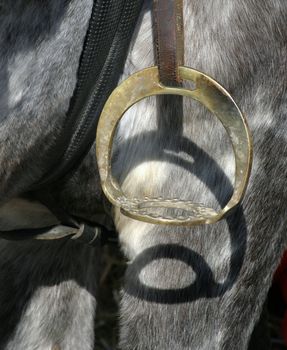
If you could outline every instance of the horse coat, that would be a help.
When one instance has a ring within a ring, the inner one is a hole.
[[[286,65],[287,6],[284,0],[257,2],[250,0],[232,2],[194,0],[185,2],[186,63],[218,79],[233,95],[248,117],[254,139],[254,165],[247,193],[241,207],[226,220],[214,225],[194,228],[162,227],[137,222],[114,211],[114,219],[123,251],[129,260],[120,308],[120,348],[125,349],[247,349],[252,330],[258,320],[276,267],[286,245]],[[46,5],[38,1],[0,1],[0,78],[0,196],[2,205],[1,228],[40,227],[44,223],[55,224],[58,220],[42,206],[18,197],[43,176],[48,151],[61,131],[76,83],[77,69],[92,8],[92,0],[49,1]],[[0,240],[0,349],[50,349],[56,345],[63,349],[94,349],[97,336],[94,331],[94,319],[96,311],[97,276],[101,251],[66,240],[51,242],[12,242]],[[182,105],[176,98],[165,97],[140,102],[127,112],[118,129],[114,155],[114,172],[127,192],[140,195],[180,196],[217,205],[225,201],[231,191],[234,168],[232,153],[222,128],[202,107],[188,100]],[[102,196],[93,146],[72,177],[50,190],[55,199],[69,213],[93,222]],[[121,80],[141,68],[153,65],[150,2],[146,1],[134,35]],[[182,127],[184,138],[177,138]]]

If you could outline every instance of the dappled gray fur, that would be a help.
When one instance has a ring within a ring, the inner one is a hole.
[[[28,243],[2,242],[0,250],[0,262],[1,284],[0,295],[1,301],[0,324],[0,349],[39,349],[48,350],[57,345],[62,349],[93,349],[94,337],[94,323],[96,300],[95,301],[97,270],[97,253],[91,247],[80,247],[64,240],[60,242],[45,243],[41,242]]]
[[[123,295],[121,313],[122,327],[121,346],[126,349],[246,349],[253,328],[259,317],[261,308],[272,279],[272,275],[286,244],[286,134],[286,56],[287,5],[285,1],[270,1],[260,2],[244,0],[227,2],[214,0],[210,1],[193,1],[185,3],[185,20],[186,64],[208,73],[223,84],[230,91],[247,116],[254,139],[254,164],[249,187],[242,206],[226,221],[210,226],[189,228],[156,227],[146,224],[139,224],[119,216],[117,222],[125,251],[133,261],[127,272],[127,285]],[[120,130],[119,153],[117,166],[124,169],[122,178],[126,190],[140,194],[189,197],[197,201],[215,205],[224,202],[230,189],[229,181],[234,171],[230,148],[222,128],[202,108],[190,101],[185,101],[183,110],[184,136],[191,141],[182,142],[184,150],[177,155],[179,141],[173,127],[174,121],[181,117],[179,107],[172,114],[167,110],[172,98],[154,101],[158,106],[157,114],[145,103],[138,104],[127,114]],[[137,41],[127,63],[134,70],[153,64],[153,52],[146,47],[151,47],[150,16],[146,13]],[[156,133],[156,118],[163,120],[164,137]],[[149,169],[148,162],[150,158],[155,168],[154,173]],[[162,155],[159,150],[164,148],[171,151]],[[171,293],[166,290],[178,288],[177,293]],[[158,255],[169,259],[154,259]],[[191,286],[186,292],[182,288]],[[144,284],[153,288],[143,288]]]
[[[232,94],[247,116],[254,139],[254,165],[248,190],[242,205],[232,216],[216,225],[192,228],[159,227],[134,221],[115,211],[115,222],[119,232],[122,249],[130,260],[122,293],[120,345],[122,349],[152,349],[199,350],[246,349],[253,329],[258,319],[272,279],[272,275],[287,244],[286,233],[286,134],[287,6],[285,0],[259,2],[254,0],[223,1],[219,0],[193,0],[185,2],[186,64],[209,74],[222,83]],[[38,0],[0,1],[0,78],[0,197],[3,204],[22,193],[43,175],[45,153],[59,133],[75,85],[77,68],[92,4],[91,0],[50,1],[44,5]],[[140,102],[127,113],[118,130],[113,170],[129,194],[188,198],[211,205],[222,205],[231,193],[234,168],[232,152],[223,128],[199,104],[186,100],[163,98]],[[28,349],[51,349],[55,344],[64,349],[94,349],[93,318],[95,313],[96,267],[101,253],[65,240],[51,243],[9,243],[2,241],[0,247],[0,348],[5,350]],[[93,221],[96,200],[101,197],[93,147],[78,171],[60,188],[53,188],[55,197],[69,212]],[[123,78],[140,69],[152,65],[154,61],[151,28],[150,1],[146,1],[126,64]]]
[[[45,167],[45,151],[50,147],[61,128],[76,81],[76,73],[92,6],[92,0],[50,1],[45,2],[20,0],[10,1],[0,1],[0,158],[0,202],[14,208],[14,227],[24,227],[33,221],[36,228],[45,221],[51,223],[56,219],[40,208],[36,210],[37,220],[33,219],[25,202],[16,200],[10,204],[9,200],[23,192],[42,175]],[[96,302],[95,298],[98,260],[99,253],[92,249],[63,240],[58,242],[48,243],[9,243],[1,241],[0,250],[0,349],[19,350],[43,349],[49,350],[58,345],[62,349],[94,349],[94,322]],[[3,213],[0,222],[1,229],[13,228],[12,219]],[[27,213],[25,221],[21,220],[21,211]]]

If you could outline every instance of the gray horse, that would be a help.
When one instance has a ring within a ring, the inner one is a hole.
[[[129,260],[120,305],[120,349],[237,350],[247,349],[255,324],[259,319],[275,269],[287,244],[286,223],[287,91],[287,7],[286,0],[243,0],[233,1],[211,0],[185,1],[186,64],[207,73],[222,83],[232,94],[247,116],[254,139],[254,164],[248,190],[242,205],[226,220],[213,225],[192,228],[164,227],[138,222],[123,216],[116,209],[113,214],[123,251]],[[76,82],[77,69],[92,8],[93,0],[52,0],[44,2],[37,0],[0,0],[0,202],[0,229],[31,228],[57,223],[57,219],[41,204],[21,198],[21,194],[42,177],[47,153],[61,129]],[[96,298],[101,249],[96,249],[67,240],[48,242],[34,241],[16,242],[0,241],[0,349],[7,350],[95,349],[97,336],[94,326],[97,303]],[[142,101],[127,112],[118,129],[113,169],[128,194],[177,197],[219,206],[225,202],[232,190],[234,162],[228,139],[221,125],[201,106],[189,100],[162,97]],[[97,212],[97,203],[102,197],[97,170],[94,146],[73,175],[51,193],[55,199],[69,213],[93,222]],[[154,64],[150,4],[147,0],[133,38],[122,78],[140,69]]]

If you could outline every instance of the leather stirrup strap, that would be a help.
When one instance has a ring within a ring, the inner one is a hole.
[[[159,69],[160,80],[164,85],[169,86],[177,85],[182,82],[178,72],[178,66],[184,65],[184,42],[183,19],[183,0],[154,0],[153,4],[154,8],[154,22],[155,34],[154,32],[155,39],[157,62]]]

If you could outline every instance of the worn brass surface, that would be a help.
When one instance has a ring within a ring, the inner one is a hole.
[[[179,87],[166,87],[159,82],[158,67],[148,68],[132,75],[115,89],[109,98],[103,110],[99,121],[96,138],[97,158],[103,191],[112,204],[121,208],[122,213],[135,219],[155,224],[184,225],[189,226],[214,223],[221,219],[241,201],[247,186],[251,168],[252,158],[252,145],[250,133],[245,118],[227,91],[210,77],[196,70],[181,66],[179,70],[182,80],[189,80],[195,82],[195,90]],[[111,174],[111,158],[113,137],[118,123],[126,111],[133,105],[146,97],[164,94],[187,96],[198,101],[216,116],[224,126],[230,138],[235,156],[236,167],[235,172],[234,191],[232,197],[223,209],[216,211],[203,205],[177,199],[147,198],[128,198],[123,192],[118,182]]]

